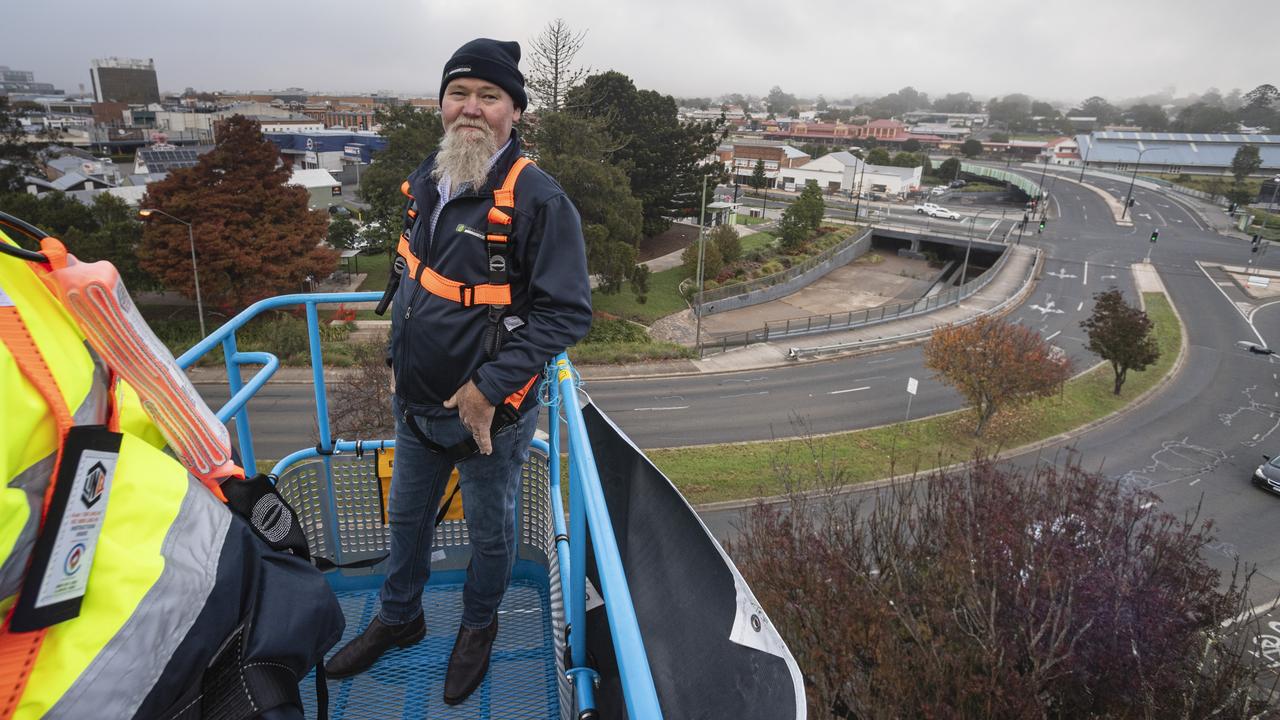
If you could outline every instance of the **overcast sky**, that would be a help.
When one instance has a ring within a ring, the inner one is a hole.
[[[642,87],[678,96],[713,96],[733,92],[764,95],[775,85],[798,96],[880,95],[910,85],[933,96],[967,90],[980,99],[1015,92],[1069,103],[1097,93],[1112,101],[1172,88],[1179,97],[1217,86],[1224,94],[1237,87],[1245,92],[1264,82],[1280,85],[1280,43],[1265,35],[1280,27],[1280,0],[1080,0],[1071,3],[1022,0],[907,0],[903,1],[799,0],[700,2],[696,0],[525,0],[253,0],[185,1],[11,0],[1,12],[0,66],[33,71],[38,79],[73,93],[88,85],[90,59],[112,56],[154,58],[161,90],[260,90],[299,87],[314,91],[437,94],[442,64],[458,45],[477,36],[519,40],[523,46],[555,17],[588,34],[577,62],[596,70],[618,70]]]

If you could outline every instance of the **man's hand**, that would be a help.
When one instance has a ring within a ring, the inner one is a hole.
[[[492,443],[490,431],[495,409],[472,381],[469,381],[444,402],[444,407],[450,409],[458,409],[461,422],[471,433],[478,445],[480,454],[489,455],[492,451]]]

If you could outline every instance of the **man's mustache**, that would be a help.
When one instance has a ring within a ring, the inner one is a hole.
[[[460,118],[453,123],[450,127],[450,131],[465,127],[470,127],[479,129],[485,132],[487,134],[492,132],[487,125],[480,121],[476,121]]]

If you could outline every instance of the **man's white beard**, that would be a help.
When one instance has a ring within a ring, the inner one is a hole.
[[[460,117],[446,132],[441,140],[431,176],[437,182],[446,175],[454,189],[465,183],[475,188],[482,187],[487,179],[489,160],[498,149],[492,130],[482,121],[469,121]],[[477,127],[481,132],[461,130],[463,126]]]

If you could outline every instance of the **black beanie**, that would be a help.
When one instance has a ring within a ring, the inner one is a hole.
[[[527,97],[524,87],[524,79],[518,68],[521,52],[518,41],[499,41],[485,38],[481,38],[466,43],[457,50],[444,66],[440,90],[440,98],[443,103],[445,90],[450,80],[461,77],[471,77],[486,80],[500,87],[512,97],[515,107],[522,111],[527,107]]]

